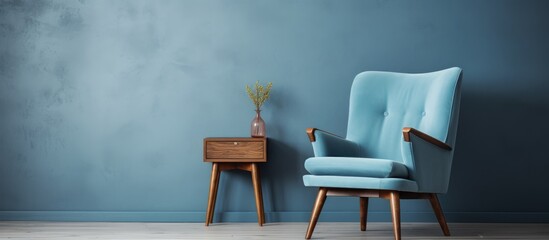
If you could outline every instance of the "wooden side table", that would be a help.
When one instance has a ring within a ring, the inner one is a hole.
[[[267,162],[267,138],[205,138],[203,143],[204,149],[204,162],[212,162],[212,168],[209,193],[208,204],[205,225],[207,226],[213,222],[213,218],[219,182],[220,173],[225,170],[239,169],[251,172],[255,196],[257,215],[258,213],[258,223],[261,227],[265,222],[259,169],[257,163]]]

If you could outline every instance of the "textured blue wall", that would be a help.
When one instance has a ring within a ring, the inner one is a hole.
[[[364,70],[424,72],[460,65],[464,70],[462,112],[450,191],[440,199],[450,221],[549,221],[547,134],[546,126],[549,121],[549,14],[549,3],[545,1],[406,1],[296,1],[292,0],[272,1],[238,0],[229,1],[19,1],[0,1],[0,219],[190,221],[203,221],[205,214],[210,166],[202,161],[202,138],[212,136],[247,136],[254,109],[244,92],[244,86],[257,80],[274,82],[272,97],[263,109],[270,140],[270,162],[262,166],[265,205],[269,221],[307,221],[317,189],[303,188],[301,177],[305,172],[302,162],[313,153],[304,131],[305,127],[317,127],[345,135],[349,92],[353,76]],[[234,221],[256,221],[250,175],[233,172],[222,175],[217,217]],[[325,207],[322,220],[353,221],[358,219],[358,200],[351,198],[330,198]],[[404,220],[429,221],[435,220],[426,201],[403,202]],[[372,220],[390,220],[387,201],[374,200],[370,208]]]

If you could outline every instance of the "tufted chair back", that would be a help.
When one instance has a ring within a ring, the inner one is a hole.
[[[402,127],[409,127],[415,128],[453,146],[455,140],[459,107],[461,72],[460,68],[455,67],[435,72],[420,74],[412,74],[385,72],[364,72],[357,75],[352,86],[350,98],[350,106],[347,135],[347,139],[359,143],[362,157],[388,159],[395,160],[410,164],[407,160],[409,151],[401,146],[403,142],[402,138]]]

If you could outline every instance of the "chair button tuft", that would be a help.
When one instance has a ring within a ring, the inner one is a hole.
[[[386,111],[384,113],[385,118],[386,117],[390,114]]]
[[[423,111],[421,115],[424,116],[426,115],[426,112]]]

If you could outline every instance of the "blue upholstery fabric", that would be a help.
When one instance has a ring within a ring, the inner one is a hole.
[[[306,160],[305,163],[305,167],[308,172],[314,175],[324,175],[347,176],[369,177],[386,178],[408,178],[408,171],[406,166],[399,162],[383,159],[361,158],[333,157],[314,157]]]
[[[324,156],[339,156],[356,157],[360,156],[360,148],[358,144],[327,132],[320,130],[314,131],[316,141],[312,143],[315,156],[319,157]]]
[[[356,76],[351,89],[350,106],[347,135],[347,139],[358,143],[364,149],[365,157],[389,159],[402,161],[402,154],[400,148],[403,127],[412,127],[426,133],[435,138],[445,142],[447,137],[451,119],[455,92],[461,69],[457,68],[452,68],[432,73],[416,74],[393,73],[387,72],[363,72]]]
[[[311,174],[303,177],[306,186],[399,190],[435,193],[443,193],[447,191],[450,175],[459,113],[461,69],[455,67],[435,72],[415,74],[370,71],[361,73],[355,77],[351,90],[347,134],[345,139],[319,131],[315,132],[316,140],[313,144],[315,157],[306,161],[305,166]],[[353,158],[382,159],[401,163],[407,167],[407,176],[391,172],[386,176],[388,166],[372,164],[368,167],[357,164]],[[451,146],[453,150],[445,150],[431,144],[411,134],[411,142],[403,142],[402,131],[403,127],[413,127]],[[317,157],[331,157],[331,162]]]
[[[402,142],[402,146],[403,154],[410,170],[410,178],[415,180],[418,184],[419,187],[418,192],[436,193],[444,193],[447,191],[449,182],[453,151],[444,150],[427,142],[424,140],[412,134],[410,137],[412,142]]]
[[[416,192],[418,189],[417,182],[409,180],[400,178],[378,178],[364,177],[342,176],[316,175],[304,175],[303,178],[305,186],[312,187],[325,187],[342,188],[365,189],[375,189],[392,190],[412,192]]]

